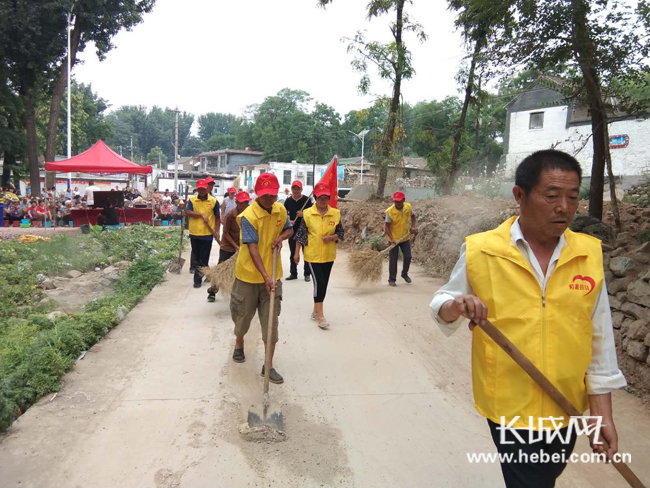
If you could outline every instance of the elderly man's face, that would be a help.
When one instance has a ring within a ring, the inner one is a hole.
[[[404,205],[404,200],[400,200],[402,201],[395,201],[394,204],[396,208],[396,209],[400,210],[403,209]]]
[[[560,237],[571,223],[579,204],[578,198],[580,187],[578,173],[555,169],[544,171],[540,174],[538,183],[527,196],[520,187],[516,186],[513,191],[516,200],[520,207],[521,219],[527,228],[534,229],[546,237]]]
[[[277,195],[270,195],[266,194],[257,198],[258,204],[267,210],[270,210],[275,202],[277,201]]]

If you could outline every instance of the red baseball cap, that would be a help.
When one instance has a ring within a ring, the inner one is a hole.
[[[208,176],[204,181],[207,183],[205,184],[215,183],[215,181],[212,177]]]
[[[237,191],[234,187],[230,187],[227,189],[228,193],[236,193]]]
[[[314,189],[314,194],[317,198],[323,195],[330,195],[330,189],[328,185],[324,183],[317,183]]]
[[[406,197],[405,198],[405,194],[401,191],[395,191],[393,195],[393,201],[404,201]]]
[[[248,202],[251,200],[250,195],[246,192],[242,191],[236,194],[236,201],[239,202],[243,203],[244,202]]]
[[[292,187],[296,186],[302,189],[303,187],[303,186],[301,182],[302,181],[296,180],[291,184],[291,188]]]
[[[271,173],[262,173],[257,179],[255,185],[255,192],[258,196],[269,195],[273,195],[277,196],[280,186],[276,176]]]
[[[207,189],[208,186],[206,181],[203,179],[199,179],[196,183],[196,188],[198,189],[200,188]]]

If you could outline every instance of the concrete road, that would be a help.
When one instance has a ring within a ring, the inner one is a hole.
[[[417,267],[412,271],[413,284],[390,288],[385,284],[356,288],[346,272],[346,254],[341,252],[335,265],[325,308],[332,329],[323,332],[310,320],[312,285],[301,280],[285,282],[280,335],[275,364],[286,383],[270,386],[273,397],[283,405],[288,440],[277,443],[245,442],[237,432],[250,404],[261,402],[263,350],[257,318],[246,340],[246,362],[238,365],[230,360],[234,342],[228,304],[220,295],[215,303],[206,302],[206,287],[195,291],[186,268],[180,276],[170,275],[65,377],[65,387],[55,396],[50,394],[19,419],[0,443],[0,486],[5,487],[285,487],[338,486],[379,487],[481,487],[504,486],[498,464],[469,464],[466,453],[495,452],[485,420],[474,411],[471,394],[469,332],[463,329],[447,340],[429,318],[428,301],[441,282],[426,277]],[[638,398],[623,392],[615,393],[615,406],[622,451],[632,453],[632,467],[650,484],[650,417]],[[570,464],[557,485],[561,487],[625,486],[611,465]],[[586,439],[578,439],[578,452],[588,452]],[[288,251],[285,247],[283,259],[287,268]]]

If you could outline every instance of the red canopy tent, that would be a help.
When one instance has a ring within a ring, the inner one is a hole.
[[[142,166],[132,162],[114,152],[100,139],[96,144],[86,151],[78,155],[65,160],[54,162],[45,162],[45,168],[47,171],[60,172],[75,172],[98,173],[115,174],[119,173],[140,174],[152,174],[152,166]]]

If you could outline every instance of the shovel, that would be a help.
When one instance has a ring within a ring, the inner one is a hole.
[[[181,233],[178,257],[173,260],[170,264],[168,271],[179,275],[181,271],[185,262],[185,259],[181,257],[183,249],[183,238],[184,234],[183,223],[181,226]],[[185,192],[185,209],[187,208],[188,196],[188,186],[186,183]],[[182,221],[184,224],[184,219]]]
[[[550,381],[501,331],[488,320],[484,325],[476,324],[510,356],[542,389],[569,417],[579,417],[583,414],[576,408],[571,403]],[[634,488],[644,488],[644,485],[626,463],[612,461],[611,463],[617,470],[629,485]],[[609,446],[606,440],[601,438],[600,441],[604,450],[608,450]],[[590,434],[590,440],[593,444],[593,434]]]
[[[275,290],[270,294],[269,319],[267,325],[267,336],[264,372],[263,403],[260,405],[253,405],[249,408],[248,415],[248,423],[250,427],[268,427],[278,430],[283,430],[283,416],[279,405],[271,403],[269,395],[270,367],[271,358],[270,353],[272,341],[272,326],[274,318]],[[277,247],[273,251],[273,264],[272,279],[274,284],[276,283]]]

